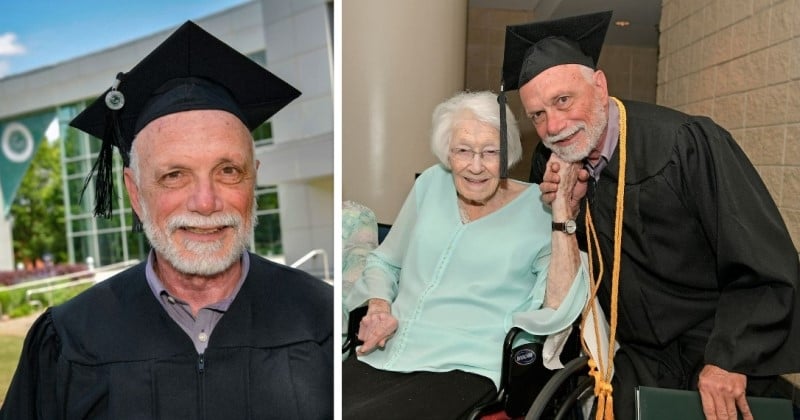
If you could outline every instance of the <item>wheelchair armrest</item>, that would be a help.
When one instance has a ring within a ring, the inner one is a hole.
[[[505,392],[505,387],[508,382],[508,378],[510,367],[511,357],[508,357],[512,354],[513,344],[519,334],[525,331],[518,327],[512,327],[507,333],[504,340],[502,358],[502,365],[499,391],[501,394]]]
[[[574,375],[561,372],[563,370],[550,370],[543,365],[543,347],[545,337],[536,337],[540,340],[524,344],[514,345],[516,339],[523,330],[514,326],[507,334],[504,342],[500,390],[504,407],[506,414],[512,417],[524,416],[538,394],[548,387],[549,381],[554,375],[570,377]],[[580,328],[573,328],[565,344],[560,356],[561,360],[571,360],[580,356]],[[553,390],[549,393],[553,396]]]
[[[347,332],[346,336],[342,344],[342,354],[346,354],[354,352],[356,347],[362,344],[362,341],[358,340],[357,336],[360,322],[362,318],[366,315],[368,307],[366,306],[362,306],[351,311],[349,314]]]

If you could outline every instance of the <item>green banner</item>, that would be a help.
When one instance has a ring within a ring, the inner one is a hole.
[[[55,117],[56,112],[52,111],[0,122],[0,186],[3,196],[3,215],[7,216],[21,182],[41,142],[45,137],[45,132]]]

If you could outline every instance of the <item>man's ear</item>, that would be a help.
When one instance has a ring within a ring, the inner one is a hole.
[[[132,170],[128,167],[125,167],[123,173],[124,181],[126,189],[128,193],[130,199],[131,205],[133,209],[138,216],[142,214],[141,210],[139,190],[137,185],[135,181],[135,177]]]
[[[601,90],[606,96],[608,95],[607,82],[606,76],[602,70],[596,70],[593,75],[594,87]]]

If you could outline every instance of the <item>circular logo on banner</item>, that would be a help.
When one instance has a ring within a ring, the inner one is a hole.
[[[31,132],[23,125],[17,122],[13,122],[8,124],[3,132],[2,137],[0,141],[3,154],[10,160],[17,163],[25,162],[33,156],[34,146],[34,142]]]

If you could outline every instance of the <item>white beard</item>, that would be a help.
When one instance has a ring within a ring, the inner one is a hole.
[[[602,103],[598,103],[592,113],[592,121],[597,122],[593,124],[589,124],[581,122],[566,128],[556,135],[544,137],[543,141],[546,147],[550,149],[558,156],[566,162],[578,162],[584,160],[596,148],[607,125],[607,117],[605,114]],[[575,143],[565,146],[560,146],[556,143],[577,133],[583,130],[587,140],[586,142]]]
[[[256,207],[255,201],[249,222],[245,224],[243,218],[239,215],[234,213],[216,214],[209,216],[202,216],[194,214],[181,214],[170,217],[166,222],[165,228],[161,229],[152,222],[149,216],[146,205],[142,203],[142,221],[143,229],[152,247],[178,271],[187,275],[212,276],[220,273],[229,268],[239,260],[248,247],[251,234],[257,222],[255,211]],[[174,232],[184,227],[209,228],[218,226],[226,226],[232,228],[235,233],[233,244],[229,249],[224,249],[225,243],[221,240],[210,242],[201,242],[184,240],[179,244],[174,242],[173,237]]]

